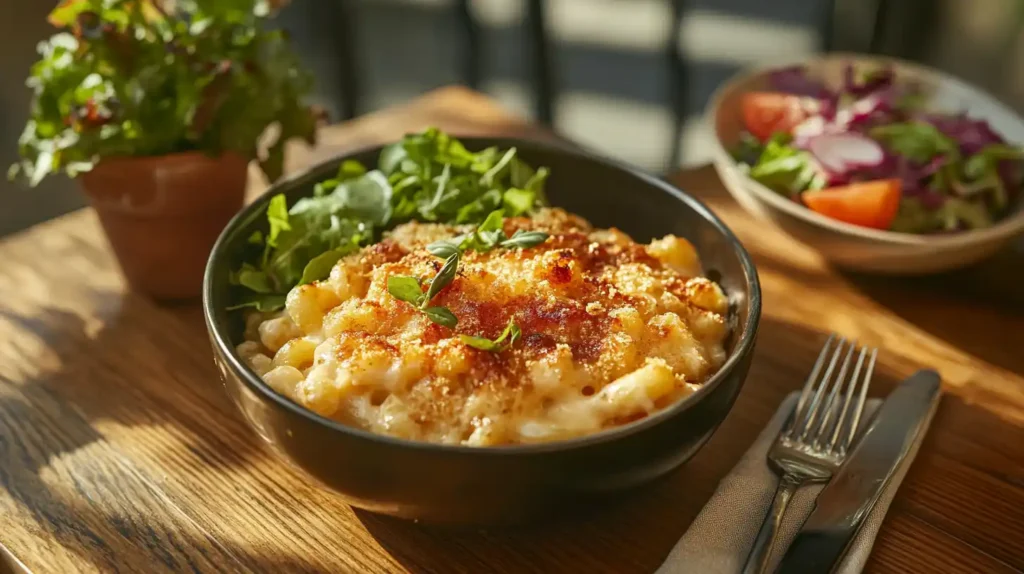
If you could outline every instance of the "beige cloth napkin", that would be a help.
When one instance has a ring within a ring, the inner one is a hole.
[[[796,403],[798,393],[793,393],[784,401],[771,421],[730,473],[720,483],[716,491],[655,574],[733,574],[741,572],[753,541],[768,510],[779,479],[766,463],[767,452]],[[880,526],[894,495],[913,460],[930,423],[928,419],[904,460],[868,516],[840,566],[835,572],[842,574],[856,574],[862,571]],[[771,562],[773,570],[813,509],[813,501],[825,484],[802,487],[791,500],[779,532],[779,537]],[[872,399],[866,405],[861,428],[868,422],[882,400]]]

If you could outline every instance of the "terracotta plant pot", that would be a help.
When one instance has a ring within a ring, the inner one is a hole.
[[[82,187],[96,210],[128,283],[132,289],[158,300],[187,299],[200,296],[203,274],[209,253],[221,230],[243,204],[247,178],[247,160],[235,154],[210,157],[198,152],[185,152],[166,156],[104,159],[92,170],[81,176]]]

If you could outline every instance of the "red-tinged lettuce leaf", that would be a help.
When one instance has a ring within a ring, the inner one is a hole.
[[[823,99],[830,99],[834,97],[834,92],[826,87],[824,83],[810,77],[805,66],[792,66],[775,70],[769,73],[768,78],[769,85],[772,90],[796,95],[800,95]]]

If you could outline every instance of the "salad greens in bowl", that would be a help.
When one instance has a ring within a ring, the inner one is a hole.
[[[894,59],[835,53],[788,65],[764,68],[741,74],[718,90],[707,112],[716,136],[715,164],[725,184],[741,205],[756,214],[770,219],[841,267],[892,273],[920,273],[952,269],[981,259],[1024,230],[1024,123],[1016,114],[978,90],[944,74]]]

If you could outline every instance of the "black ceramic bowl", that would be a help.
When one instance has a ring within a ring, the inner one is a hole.
[[[730,298],[732,327],[726,364],[701,389],[679,403],[640,421],[597,434],[567,441],[536,445],[487,448],[435,445],[377,435],[323,418],[277,394],[243,364],[234,349],[241,340],[242,320],[224,309],[231,303],[228,276],[245,241],[255,229],[265,229],[265,208],[272,194],[284,192],[291,202],[312,192],[314,184],[333,175],[344,158],[375,166],[380,147],[328,161],[278,184],[229,223],[213,249],[204,280],[204,312],[217,362],[228,392],[252,428],[284,458],[342,495],[352,505],[381,513],[446,524],[489,524],[527,520],[573,503],[583,503],[647,483],[681,465],[705,443],[730,410],[749,368],[760,314],[760,288],[750,256],[726,226],[701,203],[664,182],[611,161],[578,151],[519,140],[467,138],[462,140],[469,149],[515,146],[529,164],[552,168],[546,189],[551,203],[583,216],[599,227],[618,227],[640,242],[671,233],[688,238],[698,250],[708,275],[718,281]]]

